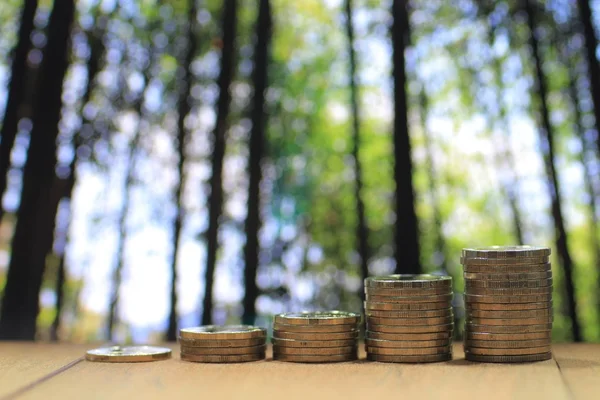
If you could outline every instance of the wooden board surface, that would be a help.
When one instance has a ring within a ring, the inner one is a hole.
[[[175,347],[174,359],[150,363],[126,364],[95,363],[86,361],[76,362],[86,348],[79,345],[47,345],[0,343],[0,390],[3,395],[18,392],[8,398],[29,399],[46,399],[51,396],[66,399],[154,399],[199,397],[209,399],[268,399],[277,398],[315,400],[323,398],[332,399],[446,399],[451,398],[464,399],[600,399],[600,344],[558,344],[554,346],[555,359],[543,362],[517,365],[472,363],[464,360],[461,344],[455,345],[455,359],[449,362],[417,365],[376,363],[363,360],[349,363],[308,365],[279,362],[271,360],[242,364],[199,364],[180,361]]]

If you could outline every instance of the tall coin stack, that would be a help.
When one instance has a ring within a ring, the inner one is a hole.
[[[464,267],[466,320],[464,349],[467,360],[485,362],[529,362],[547,360],[551,358],[551,334],[553,318],[552,297],[552,278],[551,265],[549,261],[550,249],[545,247],[519,246],[494,246],[485,248],[463,249],[461,261]]]
[[[340,311],[327,311],[323,312],[310,312],[286,313],[275,316],[273,336],[273,360],[308,363],[315,363],[353,361],[357,359],[357,343],[359,332],[360,314]]]
[[[414,363],[446,361],[452,359],[453,312],[451,307],[452,293],[452,278],[448,276],[422,275],[391,275],[365,278],[366,300],[365,304],[367,328],[365,341],[368,360],[384,362],[399,362]]]
[[[208,363],[235,363],[261,360],[265,358],[266,344],[266,330],[255,326],[241,325],[219,326],[208,325],[206,326],[194,327],[181,329],[179,339],[181,350],[181,359],[185,361]]]

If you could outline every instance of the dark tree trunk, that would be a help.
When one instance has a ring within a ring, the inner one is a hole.
[[[191,66],[197,49],[196,30],[197,13],[196,0],[189,0],[187,21],[188,37],[187,48],[184,61],[184,74],[180,84],[178,104],[177,143],[178,161],[178,173],[179,181],[176,188],[175,197],[177,204],[176,214],[173,226],[173,250],[171,262],[171,271],[172,275],[170,292],[171,298],[169,321],[166,337],[167,341],[176,341],[177,337],[177,323],[178,319],[177,308],[177,257],[179,249],[181,232],[184,217],[183,202],[183,187],[185,180],[185,170],[186,156],[185,147],[187,139],[187,135],[185,127],[185,118],[190,113],[192,105],[192,99],[190,95],[190,90],[193,77]]]
[[[52,204],[56,161],[56,142],[62,106],[62,87],[68,64],[69,35],[75,7],[73,0],[55,1],[48,25],[48,39],[44,53],[40,83],[34,109],[33,126],[23,177],[23,187],[12,246],[12,251],[0,320],[0,339],[34,340],[36,328],[36,318],[39,311],[39,293],[45,266],[45,259],[51,248],[57,205]]]
[[[22,13],[17,45],[15,45],[11,71],[11,77],[9,85],[6,106],[0,134],[1,139],[0,144],[0,199],[5,192],[7,184],[7,174],[10,167],[10,155],[16,137],[18,124],[20,117],[20,108],[25,94],[27,68],[26,61],[31,45],[30,37],[34,27],[34,18],[38,5],[38,0],[25,0]],[[2,219],[4,211],[0,204],[0,223]]]
[[[588,0],[577,0],[580,16],[580,20],[583,26],[583,30],[585,41],[586,54],[591,87],[590,87],[596,125],[596,129],[599,136],[595,139],[600,153],[600,66],[596,54],[596,50],[598,45],[598,41],[593,24],[593,17]]]
[[[541,121],[540,136],[541,150],[546,170],[548,190],[551,201],[552,216],[554,221],[556,246],[559,260],[563,267],[565,280],[567,308],[572,324],[572,332],[573,340],[577,342],[582,341],[577,313],[573,280],[573,262],[569,251],[567,235],[562,213],[561,204],[560,188],[554,163],[554,155],[553,128],[550,121],[547,99],[548,93],[539,44],[536,34],[536,10],[529,0],[524,1],[530,35],[529,41],[535,64],[535,86],[539,94],[539,100]]]
[[[393,0],[392,13],[393,21],[391,29],[393,56],[394,112],[394,177],[396,186],[395,195],[395,211],[396,215],[395,240],[396,273],[412,274],[421,272],[418,223],[415,210],[415,198],[412,180],[412,165],[410,140],[408,128],[408,115],[406,86],[405,50],[408,44],[409,24],[407,5],[405,1]]]
[[[205,292],[202,310],[202,324],[208,324],[212,323],[214,273],[218,246],[218,236],[219,220],[222,213],[223,198],[222,173],[228,123],[231,95],[229,91],[233,78],[234,70],[237,0],[224,0],[222,27],[222,40],[223,46],[222,50],[220,72],[217,82],[219,89],[219,95],[217,103],[216,120],[213,136],[212,173],[210,180],[210,193],[208,202],[209,214],[209,223],[207,233],[207,257],[205,273]]]
[[[354,49],[353,5],[351,0],[345,0],[346,27],[346,31],[348,43],[350,89],[350,98],[352,114],[352,131],[353,139],[352,156],[354,160],[355,188],[354,196],[356,202],[357,220],[356,233],[357,237],[358,253],[360,257],[360,264],[361,280],[364,286],[364,279],[369,275],[368,264],[370,257],[368,243],[368,231],[366,223],[365,208],[361,195],[363,190],[362,167],[359,156],[360,140],[360,122],[359,99],[358,90],[356,81],[357,67],[356,55]],[[361,286],[360,293],[362,299],[365,296],[364,291]]]
[[[249,170],[248,211],[245,224],[246,243],[244,249],[245,269],[244,273],[245,293],[243,302],[244,308],[242,322],[246,324],[254,324],[256,315],[255,305],[259,294],[259,290],[256,281],[260,250],[259,231],[261,226],[260,207],[260,183],[262,179],[262,164],[267,116],[265,110],[265,92],[268,84],[269,46],[272,30],[271,9],[270,0],[260,0],[258,16],[256,27],[256,41],[254,55],[254,67],[252,79],[254,88],[254,92],[251,115],[252,125],[249,142]]]
[[[56,310],[56,313],[50,328],[50,341],[58,341],[60,324],[61,317],[64,301],[64,285],[66,278],[66,272],[64,262],[64,258],[61,258],[58,269],[55,286],[56,290],[56,302],[55,306]]]

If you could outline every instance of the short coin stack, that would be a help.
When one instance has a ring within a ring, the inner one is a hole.
[[[359,314],[341,311],[326,311],[322,312],[309,312],[287,313],[275,315],[273,337],[273,360],[308,363],[315,363],[353,361],[357,359],[357,341],[359,333],[359,325],[361,318]]]
[[[452,294],[452,278],[448,276],[422,275],[391,275],[365,278],[366,300],[365,304],[367,328],[365,341],[368,360],[383,362],[400,362],[413,363],[446,361],[452,359],[453,314],[451,306]]]
[[[527,362],[547,360],[551,358],[551,334],[553,318],[552,299],[552,274],[549,259],[550,249],[545,247],[519,246],[492,246],[484,248],[463,249],[461,261],[464,267],[466,320],[464,349],[467,360],[485,362]]]
[[[245,325],[215,326],[204,326],[180,329],[181,360],[187,361],[209,363],[235,363],[261,360],[265,358],[266,344],[266,330],[258,327]]]

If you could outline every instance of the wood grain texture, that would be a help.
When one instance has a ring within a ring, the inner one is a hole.
[[[536,363],[512,365],[471,363],[463,359],[462,345],[455,344],[455,361],[420,365],[375,363],[362,360],[350,363],[309,365],[279,362],[270,360],[243,364],[196,364],[179,360],[177,348],[173,359],[159,362],[132,364],[117,364],[81,362],[24,393],[19,399],[43,399],[52,394],[64,399],[94,398],[99,399],[152,399],[200,397],[210,399],[267,399],[276,398],[314,400],[325,398],[330,399],[400,398],[437,399],[455,398],[460,399],[572,399],[572,393],[554,360]],[[587,391],[600,390],[600,386],[592,375],[595,370],[588,370]],[[591,350],[581,349],[582,356],[571,356],[571,363],[586,362],[583,354]],[[64,353],[73,352],[73,346],[63,345]],[[594,351],[600,355],[600,348],[592,347]],[[567,345],[567,350],[578,345]],[[557,345],[561,352],[564,347]]]
[[[600,344],[557,344],[553,346],[554,357],[564,378],[566,383],[576,399],[592,399],[596,400],[600,399]]]

